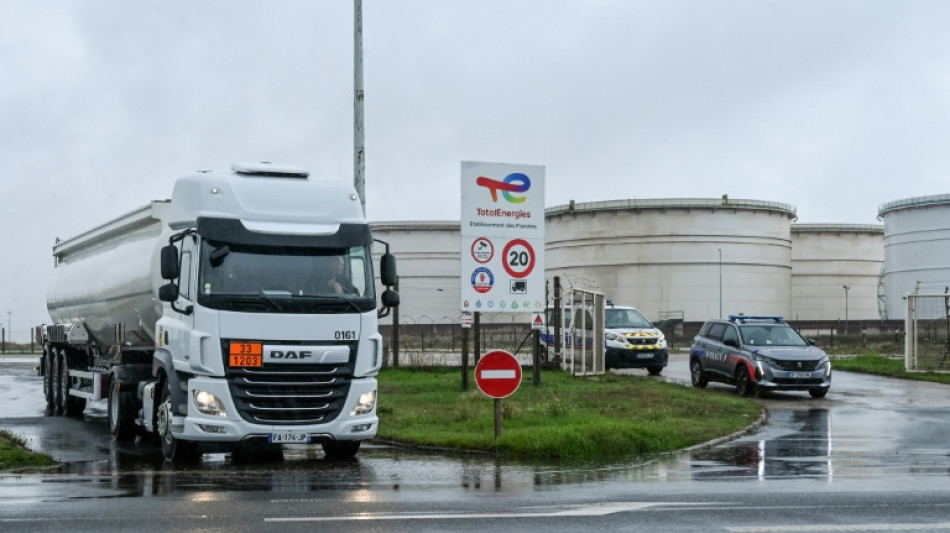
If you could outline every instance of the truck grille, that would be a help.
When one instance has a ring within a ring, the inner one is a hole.
[[[293,425],[326,423],[338,418],[347,397],[352,379],[356,348],[356,343],[339,343],[349,346],[350,358],[346,364],[265,364],[261,367],[229,367],[225,359],[225,369],[231,395],[241,417],[247,421],[260,424]]]

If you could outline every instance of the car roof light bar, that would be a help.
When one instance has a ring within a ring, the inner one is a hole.
[[[730,322],[744,322],[748,320],[770,320],[779,323],[783,321],[784,317],[780,316],[766,315],[729,315],[728,318]]]

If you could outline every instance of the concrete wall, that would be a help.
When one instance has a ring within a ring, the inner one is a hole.
[[[883,225],[805,224],[793,224],[791,228],[792,243],[791,272],[792,296],[792,319],[799,318],[806,320],[879,320],[878,297],[878,285],[884,260]]]

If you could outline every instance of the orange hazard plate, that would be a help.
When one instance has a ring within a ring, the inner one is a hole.
[[[229,366],[236,367],[262,367],[262,344],[258,342],[232,342],[229,347]]]

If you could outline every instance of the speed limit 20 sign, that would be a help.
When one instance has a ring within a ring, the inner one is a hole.
[[[529,242],[523,239],[515,239],[508,242],[504,248],[502,255],[503,265],[506,271],[511,277],[520,279],[528,276],[533,270],[535,265],[536,259],[535,251]]]

